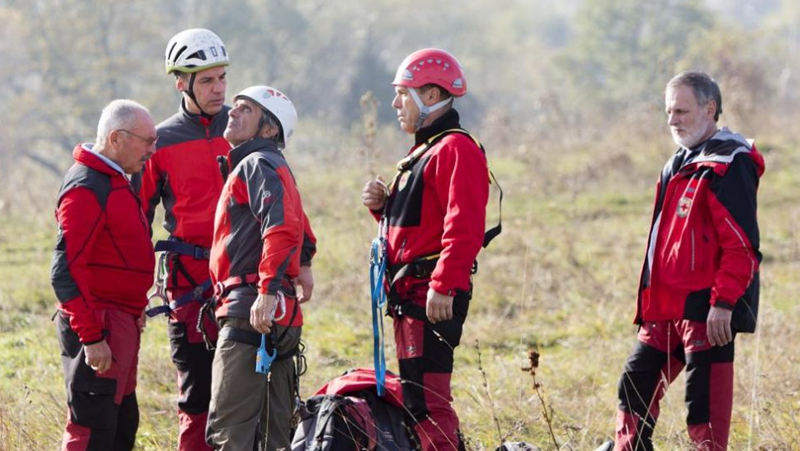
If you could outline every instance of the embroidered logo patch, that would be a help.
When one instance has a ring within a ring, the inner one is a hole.
[[[404,172],[399,181],[398,190],[403,190],[406,186],[410,177],[410,172]]]
[[[692,199],[684,196],[680,198],[677,209],[677,216],[683,218],[687,217],[691,208],[692,203]]]

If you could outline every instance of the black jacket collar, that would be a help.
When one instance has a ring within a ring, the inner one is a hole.
[[[192,113],[186,108],[185,99],[182,99],[180,104],[179,113],[188,121],[206,127],[215,121],[221,119],[227,121],[227,114],[220,114],[222,113],[226,113],[229,108],[226,104],[218,113],[212,116]]]
[[[234,168],[245,158],[249,155],[256,152],[275,152],[281,154],[277,147],[277,143],[271,139],[252,139],[230,150],[229,153],[230,167]]]
[[[454,128],[460,128],[459,114],[455,109],[451,108],[440,117],[428,126],[420,129],[415,133],[415,145],[419,145],[434,136],[446,130]]]

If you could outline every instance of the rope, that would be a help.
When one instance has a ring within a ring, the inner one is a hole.
[[[373,352],[377,393],[380,398],[385,394],[385,378],[386,368],[384,348],[384,337],[383,316],[386,303],[386,292],[384,288],[384,278],[387,263],[386,252],[386,239],[384,234],[379,231],[378,237],[373,240],[370,255],[370,283],[373,337]],[[384,221],[381,221],[380,230],[384,229]]]

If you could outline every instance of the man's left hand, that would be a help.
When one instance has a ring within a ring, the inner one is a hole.
[[[312,293],[314,285],[314,282],[312,270],[310,266],[301,266],[298,277],[293,279],[293,283],[301,288],[300,293],[297,298],[298,302],[301,304],[311,300]]]
[[[270,333],[277,300],[275,295],[259,294],[250,311],[250,322],[254,329],[260,333],[265,334]]]
[[[452,319],[453,315],[453,296],[450,296],[439,293],[430,288],[427,293],[426,314],[431,323],[435,324],[440,321],[444,321]]]
[[[733,341],[733,336],[731,328],[731,323],[732,311],[721,307],[711,306],[707,319],[707,332],[709,343],[713,346],[724,346]]]

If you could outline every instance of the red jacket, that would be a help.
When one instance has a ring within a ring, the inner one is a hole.
[[[759,232],[756,215],[758,181],[764,170],[764,159],[754,145],[741,136],[723,128],[693,152],[681,147],[665,166],[658,184],[651,232],[640,284],[636,322],[685,319],[705,322],[711,305],[733,308],[732,326],[739,332],[752,332],[755,328],[758,309],[759,269]]]
[[[398,179],[386,204],[388,221],[387,248],[388,263],[394,266],[409,263],[416,258],[439,253],[440,257],[432,274],[429,287],[442,294],[454,295],[456,290],[469,291],[471,269],[483,242],[487,204],[489,196],[489,181],[487,161],[480,147],[468,136],[462,133],[451,133],[438,141]],[[415,136],[415,146],[409,151],[410,155],[428,139],[446,130],[460,128],[458,112],[452,109],[428,126],[418,131]]]
[[[149,232],[139,201],[126,176],[112,168],[97,156],[79,145],[72,151],[75,162],[66,175],[58,197],[56,214],[59,230],[51,266],[51,283],[60,302],[59,308],[70,316],[70,326],[78,335],[82,343],[90,344],[104,339],[102,322],[95,312],[98,308],[120,310],[139,316],[147,303],[147,291],[153,283],[154,254]]]
[[[157,152],[148,161],[140,177],[134,178],[149,224],[154,220],[156,206],[163,201],[165,211],[164,226],[171,236],[185,242],[206,248],[210,248],[212,240],[214,211],[224,182],[220,174],[216,157],[226,155],[231,145],[222,137],[227,123],[229,107],[225,107],[211,119],[189,113],[182,104],[179,112],[156,126],[159,139]],[[180,255],[180,262],[198,285],[208,279],[208,260],[196,260],[190,256]],[[192,288],[193,284],[188,281],[180,271],[174,271],[169,280],[169,287]],[[177,286],[172,282],[177,279]]]
[[[292,322],[292,313],[295,307],[294,288],[290,280],[298,276],[301,264],[309,264],[315,252],[315,238],[304,213],[301,198],[292,173],[283,155],[272,140],[258,139],[246,142],[230,151],[229,167],[233,168],[223,188],[216,211],[213,245],[211,249],[210,270],[213,283],[223,282],[234,276],[257,275],[257,292],[274,296],[279,289],[286,294],[286,316],[277,324],[298,326],[303,324],[299,303]],[[217,317],[234,317],[248,319],[256,294],[248,286],[239,286],[223,297],[217,308]]]

